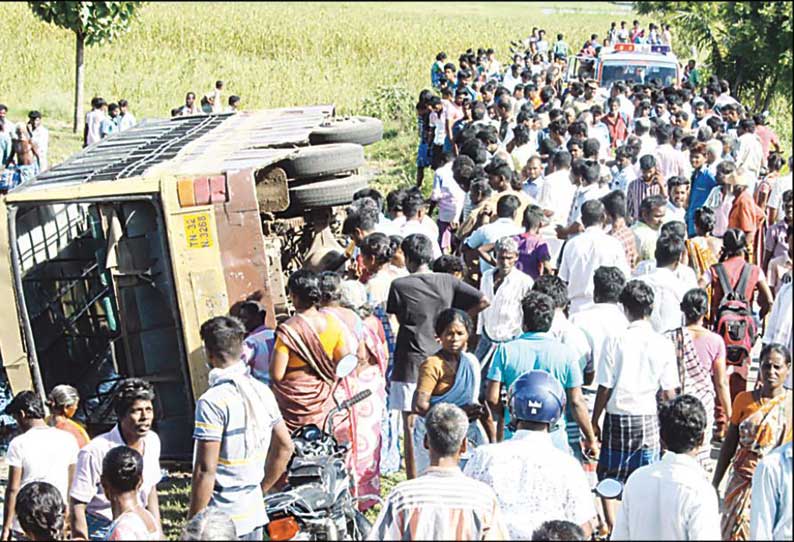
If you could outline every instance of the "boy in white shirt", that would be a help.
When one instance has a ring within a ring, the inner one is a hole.
[[[476,166],[470,157],[462,155],[453,160],[449,159],[443,166],[435,170],[432,192],[430,198],[433,202],[437,202],[439,210],[437,223],[439,231],[438,241],[443,252],[450,252],[453,247],[454,232],[460,222],[466,193],[456,179],[462,174],[467,178],[471,177]]]

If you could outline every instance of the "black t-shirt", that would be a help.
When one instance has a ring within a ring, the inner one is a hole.
[[[394,280],[390,288],[387,304],[387,312],[395,314],[400,325],[395,348],[392,381],[413,383],[417,380],[418,366],[429,356],[438,351],[439,345],[435,338],[434,326],[436,317],[445,309],[455,308],[467,311],[479,303],[482,296],[478,290],[449,274],[428,272],[416,274]]]
[[[539,148],[539,153],[544,156],[548,156],[550,157],[554,154],[559,150],[561,150],[557,142],[549,136],[541,141]]]

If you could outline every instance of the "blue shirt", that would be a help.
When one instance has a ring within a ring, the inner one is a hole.
[[[537,332],[525,332],[514,340],[504,343],[496,349],[486,379],[502,383],[507,390],[522,374],[532,370],[544,370],[551,374],[566,390],[583,385],[583,373],[575,351],[547,333]],[[550,433],[555,446],[564,451],[569,452],[566,433],[563,429],[566,422],[564,414]],[[507,428],[510,419],[509,412],[505,411],[505,440],[513,435]]]
[[[517,225],[512,218],[499,218],[493,222],[483,225],[473,232],[466,240],[466,245],[472,249],[476,249],[487,244],[494,243],[503,237],[510,237],[524,233],[524,229]],[[494,267],[480,258],[480,270],[481,274]]]
[[[268,329],[265,326],[261,326],[253,331],[245,338],[243,355],[245,361],[250,367],[252,376],[265,384],[270,385],[269,365],[273,354],[276,339],[274,330]]]
[[[103,138],[118,131],[118,126],[115,120],[109,117],[107,117],[101,121],[100,126],[100,136]]]
[[[694,171],[692,175],[690,198],[686,216],[689,237],[696,236],[694,221],[694,215],[696,210],[704,205],[712,189],[718,185],[713,174],[709,171],[708,167],[703,166],[698,170]]]

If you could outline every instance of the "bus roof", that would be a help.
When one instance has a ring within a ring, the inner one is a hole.
[[[76,184],[99,181],[119,181],[162,173],[177,175],[215,173],[251,167],[263,167],[288,157],[294,152],[295,146],[307,143],[309,134],[335,111],[332,104],[297,108],[288,108],[232,113],[174,117],[170,119],[147,119],[129,129],[112,135],[70,157],[62,163],[15,188],[12,193],[46,189],[47,185]]]

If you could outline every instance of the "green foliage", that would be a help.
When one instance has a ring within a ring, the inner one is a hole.
[[[769,2],[687,2],[656,1],[635,3],[640,14],[653,14],[661,16],[675,27],[675,35],[709,55],[712,70],[718,76],[731,82],[733,94],[751,103],[756,110],[768,108],[776,93],[791,96],[792,74],[792,3],[783,1]]]
[[[108,2],[98,1],[89,2],[69,1],[28,1],[29,5],[34,14],[44,21],[72,31],[83,36],[87,45],[101,44],[112,41],[128,29],[135,15],[136,8],[143,2],[129,1]]]
[[[374,94],[363,98],[361,105],[361,113],[365,115],[377,117],[383,120],[394,120],[394,121],[410,119],[413,108],[412,96],[408,89],[401,85],[379,85],[375,90]]]

